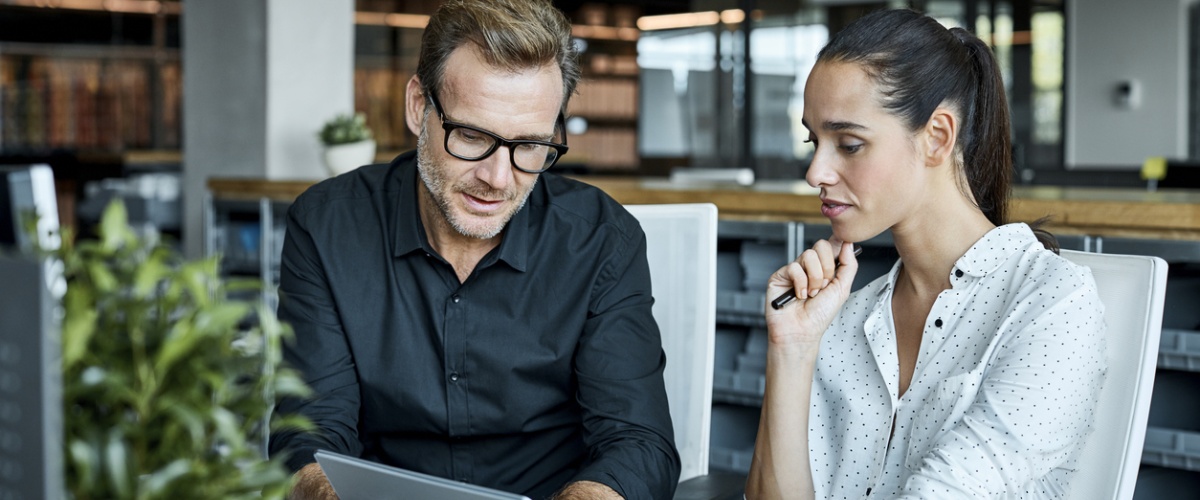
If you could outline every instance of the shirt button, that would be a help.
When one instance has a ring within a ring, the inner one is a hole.
[[[936,319],[934,323],[936,327],[940,328],[943,326],[943,322],[942,319],[938,318],[939,319]]]
[[[450,381],[455,382],[459,381],[459,374],[456,372],[452,372],[449,377]]]
[[[955,271],[955,276],[961,278],[964,274],[964,272],[960,269]]]
[[[453,302],[455,303],[459,303],[461,298],[458,294],[454,294],[452,297]]]

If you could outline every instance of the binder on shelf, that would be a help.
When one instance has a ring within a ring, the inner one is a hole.
[[[0,54],[0,111],[0,148],[7,150],[59,149],[120,151],[132,149],[178,148],[180,144],[180,119],[182,95],[179,64],[176,60],[156,65],[137,60],[102,57],[88,58]],[[155,87],[160,88],[161,102],[155,103]],[[160,136],[156,144],[155,131]],[[161,74],[154,74],[156,66]]]

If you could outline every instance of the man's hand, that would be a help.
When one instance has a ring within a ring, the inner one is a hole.
[[[295,483],[291,492],[287,500],[337,500],[338,497],[318,463],[313,462],[307,465],[294,474]]]
[[[623,497],[610,487],[601,483],[589,481],[578,481],[567,485],[553,498],[556,500],[623,500]]]

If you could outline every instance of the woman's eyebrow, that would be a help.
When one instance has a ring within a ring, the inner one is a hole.
[[[822,122],[822,129],[824,130],[837,132],[842,131],[860,131],[867,130],[866,126],[857,123],[845,121],[833,121],[831,120]],[[802,125],[809,129],[810,131],[813,130],[806,120],[802,120]]]

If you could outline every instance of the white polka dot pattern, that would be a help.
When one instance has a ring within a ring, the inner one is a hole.
[[[897,399],[899,371],[891,309],[892,288],[901,264],[851,296],[823,339],[814,383],[809,430],[813,476],[818,498],[949,498],[1063,498],[1083,439],[1090,433],[1091,415],[1104,374],[1103,310],[1090,271],[1044,249],[1025,224],[1009,224],[990,231],[958,260],[949,277],[952,287],[939,295],[926,320],[913,378],[905,395]]]

